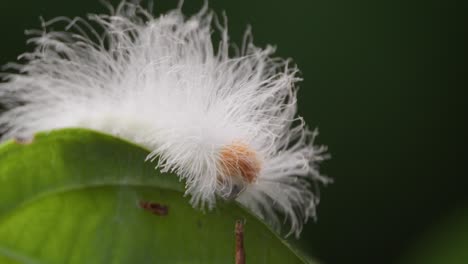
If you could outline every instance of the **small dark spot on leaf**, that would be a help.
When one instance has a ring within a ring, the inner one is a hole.
[[[150,212],[156,215],[160,216],[164,216],[168,215],[169,208],[168,207],[168,206],[153,202],[145,201],[140,201],[139,204],[139,206],[145,210]]]
[[[14,140],[17,144],[23,145],[27,145],[32,143],[34,141],[34,137],[27,138],[25,137],[15,137]]]

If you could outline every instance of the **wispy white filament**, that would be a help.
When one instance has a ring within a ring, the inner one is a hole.
[[[190,195],[192,205],[213,208],[217,197],[233,198],[279,229],[282,217],[289,223],[290,231],[298,236],[305,221],[314,216],[318,197],[313,191],[314,183],[328,183],[329,179],[320,175],[317,164],[326,157],[325,147],[312,145],[316,134],[306,128],[301,118],[296,117],[296,96],[297,68],[284,59],[271,57],[274,47],[259,48],[252,45],[250,32],[246,34],[243,46],[239,50],[229,44],[226,27],[213,22],[213,13],[205,7],[193,17],[186,18],[179,8],[159,17],[155,18],[138,5],[123,3],[108,15],[89,15],[87,20],[60,18],[44,23],[44,30],[28,32],[34,36],[28,40],[36,45],[35,51],[21,55],[22,63],[8,66],[17,72],[5,74],[5,82],[0,84],[0,102],[9,109],[0,116],[3,139],[15,137],[28,138],[35,132],[70,127],[81,127],[102,131],[140,144],[152,150],[147,159],[157,160],[157,167],[163,171],[173,172],[186,181],[186,194]],[[65,30],[60,32],[46,30],[51,25],[65,23]],[[220,34],[219,44],[212,40],[212,23]],[[248,172],[255,176],[249,183],[243,179]],[[225,161],[235,155],[235,163]],[[241,155],[246,161],[240,164]]]

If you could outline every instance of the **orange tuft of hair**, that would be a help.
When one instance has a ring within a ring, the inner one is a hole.
[[[222,173],[226,176],[237,177],[241,177],[245,182],[250,183],[255,181],[259,173],[261,168],[261,164],[257,156],[256,152],[252,150],[249,146],[241,142],[233,142],[233,143],[223,147],[220,152],[220,165]]]

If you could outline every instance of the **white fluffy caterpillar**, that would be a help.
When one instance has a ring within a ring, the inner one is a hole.
[[[138,5],[123,2],[109,15],[89,15],[87,20],[58,18],[44,24],[44,31],[30,31],[34,35],[29,41],[36,45],[35,51],[21,55],[25,63],[8,65],[17,72],[5,74],[5,82],[0,83],[0,101],[7,109],[0,117],[3,140],[15,137],[29,137],[36,132],[69,127],[82,127],[105,132],[137,143],[150,149],[149,160],[158,160],[157,166],[160,170],[174,172],[186,182],[186,193],[190,195],[193,206],[213,208],[217,197],[236,200],[278,229],[283,215],[292,232],[298,237],[306,220],[314,216],[318,197],[311,189],[313,184],[319,182],[326,184],[331,180],[319,174],[318,163],[327,157],[325,147],[312,145],[316,133],[308,130],[300,118],[296,117],[296,96],[297,68],[289,65],[287,60],[271,57],[275,49],[269,46],[263,49],[253,46],[249,32],[241,49],[233,56],[228,51],[230,47],[226,28],[218,26],[221,38],[218,45],[211,40],[213,13],[205,7],[197,14],[189,18],[184,17],[179,8],[157,18]],[[46,31],[49,24],[61,22],[68,24],[64,32]]]

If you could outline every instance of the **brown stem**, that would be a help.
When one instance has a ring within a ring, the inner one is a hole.
[[[235,226],[236,247],[235,264],[245,264],[245,259],[246,259],[245,255],[244,246],[244,225],[243,221],[239,220],[237,220]]]

